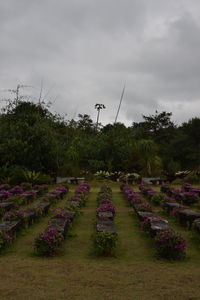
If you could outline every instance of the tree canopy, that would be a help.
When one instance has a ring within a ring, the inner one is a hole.
[[[160,113],[156,110],[155,115],[143,116],[143,122],[133,123],[132,127],[127,127],[122,123],[109,124],[99,127],[96,131],[96,125],[88,114],[78,114],[78,120],[65,120],[58,115],[52,114],[44,104],[35,104],[29,101],[19,100],[2,111],[0,115],[0,168],[6,167],[19,166],[28,170],[34,170],[49,174],[72,175],[79,174],[82,170],[86,170],[90,172],[95,172],[99,170],[112,171],[120,171],[135,172],[150,176],[160,174],[164,171],[176,171],[182,169],[195,169],[199,167],[200,163],[200,119],[196,117],[178,126],[174,124],[171,120],[172,113],[164,111]]]

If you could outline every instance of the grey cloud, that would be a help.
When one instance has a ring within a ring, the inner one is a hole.
[[[126,82],[126,90],[119,119],[129,124],[133,120],[141,121],[141,115],[151,113],[158,109],[174,110],[174,118],[181,122],[196,114],[200,107],[198,102],[200,91],[199,81],[200,73],[200,30],[199,13],[200,3],[196,0],[189,3],[185,0],[170,1],[158,0],[69,0],[37,0],[33,1],[21,0],[9,0],[0,2],[0,33],[1,37],[0,56],[0,89],[13,88],[19,83],[32,85],[34,89],[28,91],[37,100],[39,92],[41,79],[44,79],[44,94],[52,87],[48,96],[51,100],[55,101],[52,109],[61,113],[66,113],[70,117],[82,113],[89,113],[95,121],[96,115],[94,104],[99,102],[106,104],[106,110],[102,112],[100,122],[113,122],[124,82]],[[189,100],[192,104],[189,111],[187,104]]]

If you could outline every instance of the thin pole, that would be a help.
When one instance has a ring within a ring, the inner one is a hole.
[[[125,83],[124,85],[121,96],[119,105],[115,119],[114,124],[117,122],[118,115],[121,107],[121,105],[123,98],[125,90]]]
[[[100,112],[100,108],[96,109],[98,110],[97,116],[96,129],[97,131],[98,127],[99,117]]]

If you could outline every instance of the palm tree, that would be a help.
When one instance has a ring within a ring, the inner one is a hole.
[[[145,175],[150,176],[154,175],[161,170],[162,164],[160,157],[158,156],[156,152],[157,152],[156,146],[153,140],[148,139],[143,139],[139,141],[137,145],[138,150],[140,159],[140,164],[142,168]]]
[[[96,127],[96,131],[98,129],[99,117],[100,111],[101,109],[105,109],[106,108],[104,104],[97,104],[99,103],[95,104],[95,109],[97,109],[97,118]]]

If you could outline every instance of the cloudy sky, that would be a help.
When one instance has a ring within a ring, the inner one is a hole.
[[[124,83],[126,83],[125,93],[118,121],[124,122],[128,125],[135,121],[142,121],[142,114],[153,114],[155,110],[172,112],[174,121],[178,124],[195,116],[199,117],[200,107],[200,0],[48,0],[0,0],[0,98],[4,99],[12,95],[6,89],[15,89],[18,83],[29,87],[21,89],[21,94],[31,96],[34,101],[38,101],[42,82],[43,87],[43,97],[53,102],[52,110],[62,114],[67,114],[68,118],[77,117],[78,113],[88,113],[95,121],[96,112],[93,106],[97,103],[103,103],[107,108],[101,112],[100,121],[104,123],[112,123],[115,117],[120,97]]]

